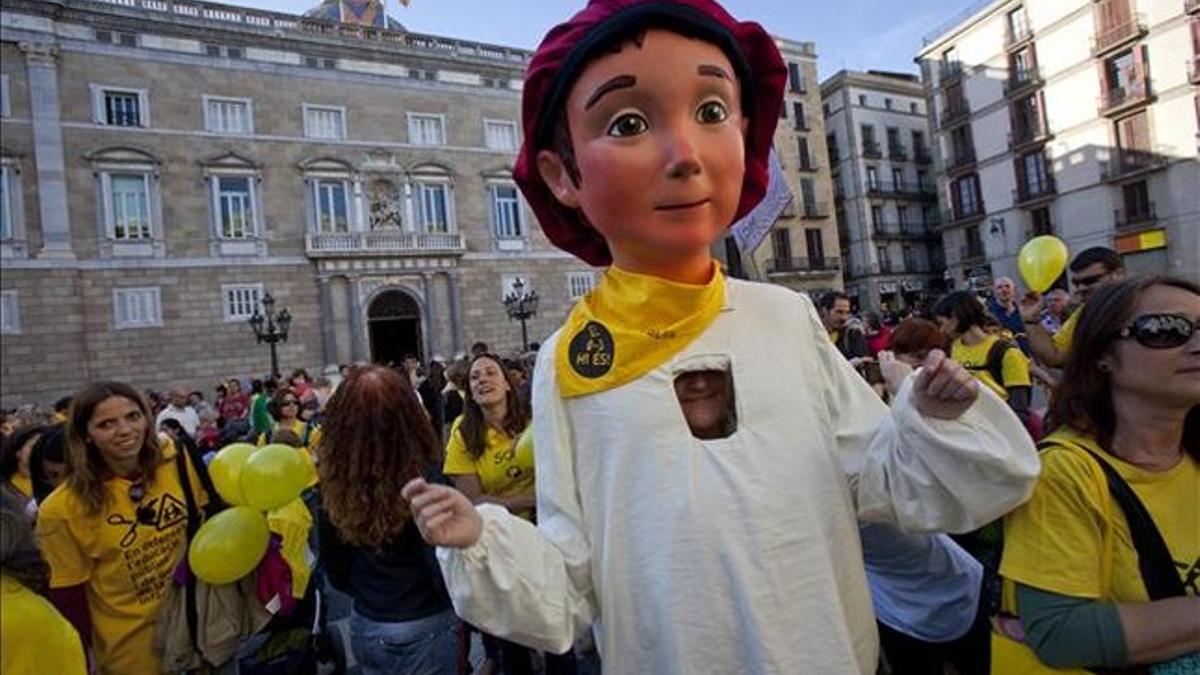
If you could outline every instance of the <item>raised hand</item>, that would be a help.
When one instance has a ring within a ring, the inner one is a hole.
[[[414,478],[403,487],[401,494],[409,502],[415,521],[422,536],[428,544],[454,548],[466,548],[475,544],[481,535],[483,527],[483,519],[468,498],[456,489],[446,486],[427,483],[424,479]]]
[[[979,383],[958,363],[950,359],[940,350],[932,350],[925,359],[922,370],[913,385],[912,395],[914,404],[919,412],[924,416],[947,420],[958,419],[975,401],[979,395]]]
[[[1041,294],[1035,291],[1029,291],[1019,300],[1018,305],[1023,321],[1030,322],[1039,320],[1041,311]]]
[[[884,381],[889,395],[895,396],[905,378],[913,372],[913,368],[906,363],[895,358],[894,353],[888,350],[883,350],[876,355]]]

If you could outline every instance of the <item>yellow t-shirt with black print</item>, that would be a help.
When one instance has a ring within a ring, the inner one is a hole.
[[[0,574],[0,672],[4,675],[40,674],[69,675],[86,675],[87,669],[81,639],[73,626],[44,598],[9,576]]]
[[[499,497],[512,497],[532,493],[534,489],[534,460],[530,443],[519,449],[515,438],[489,425],[486,432],[486,446],[482,455],[476,459],[469,454],[460,428],[464,417],[460,416],[453,424],[447,445],[443,471],[447,476],[475,474],[479,477],[484,495]]]
[[[1120,603],[1137,603],[1149,601],[1128,527],[1119,505],[1110,497],[1104,473],[1093,458],[1081,450],[1062,445],[1063,441],[1090,448],[1119,473],[1146,507],[1166,543],[1187,593],[1200,595],[1200,464],[1187,453],[1179,464],[1165,472],[1148,472],[1101,451],[1094,440],[1063,426],[1045,441],[1052,445],[1041,452],[1042,469],[1031,499],[1004,518],[1004,550],[1000,573],[1004,579],[1049,592],[1081,598]],[[1027,647],[1003,638],[994,638],[993,673],[1000,675],[1011,673],[1063,672],[1042,667]]]
[[[988,368],[988,356],[993,344],[1002,338],[990,334],[980,343],[970,346],[964,344],[960,338],[953,341],[951,349],[951,358],[963,366],[977,379],[1004,399],[1008,399],[1007,387],[1032,386],[1028,359],[1013,342],[1013,348],[1005,350],[1001,364],[1002,382],[996,382]]]
[[[86,584],[87,599],[94,630],[93,641],[100,673],[116,675],[158,673],[162,669],[153,648],[154,628],[173,570],[185,552],[187,512],[185,497],[177,474],[174,446],[167,444],[163,449],[164,457],[138,505],[128,495],[135,481],[122,477],[111,477],[102,482],[107,496],[100,514],[89,514],[81,498],[65,484],[55,489],[40,506],[36,529],[39,545],[50,567],[50,587],[60,588]],[[207,497],[189,461],[189,481],[199,508],[207,503]]]

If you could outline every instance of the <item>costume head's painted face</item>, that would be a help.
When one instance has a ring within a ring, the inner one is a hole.
[[[616,262],[642,268],[654,266],[654,261],[704,253],[732,221],[740,198],[745,167],[744,119],[741,112],[739,86],[728,58],[717,46],[663,30],[650,30],[638,46],[632,42],[591,62],[576,80],[566,101],[566,114],[580,181],[572,180],[560,156],[545,149],[538,156],[539,172],[561,204],[581,210],[591,225],[605,238]]]

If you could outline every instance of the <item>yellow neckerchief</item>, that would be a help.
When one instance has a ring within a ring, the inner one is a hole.
[[[575,304],[563,328],[556,355],[556,373],[561,395],[568,398],[601,392],[633,381],[665,362],[685,348],[709,326],[724,306],[725,279],[714,261],[711,280],[705,285],[683,284],[652,276],[627,272],[614,266],[607,270],[596,288]]]

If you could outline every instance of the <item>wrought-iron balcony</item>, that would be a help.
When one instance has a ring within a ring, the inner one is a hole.
[[[1158,152],[1143,150],[1126,150],[1116,149],[1109,160],[1101,162],[1101,179],[1106,182],[1118,181],[1166,168],[1170,158],[1165,154]]]
[[[914,160],[917,164],[926,165],[931,164],[933,160],[932,156],[927,148],[923,147],[917,147],[914,151]]]
[[[974,148],[966,148],[952,155],[950,159],[947,161],[946,170],[951,172],[955,172],[966,169],[975,165],[976,161],[976,156]]]
[[[964,264],[974,264],[986,261],[986,253],[981,243],[971,243],[960,247],[960,262]]]
[[[1144,73],[1134,73],[1126,84],[1119,86],[1115,86],[1101,93],[1099,104],[1099,114],[1106,116],[1113,116],[1125,112],[1134,107],[1148,103],[1152,97],[1149,79]]]
[[[1092,40],[1092,54],[1094,58],[1099,58],[1131,42],[1146,34],[1148,28],[1140,16],[1132,16],[1124,22],[1095,35]]]
[[[889,159],[900,161],[908,161],[908,156],[907,149],[902,144],[896,143],[889,143],[888,150]]]
[[[1014,206],[1027,207],[1039,204],[1057,195],[1055,176],[1047,175],[1040,184],[1036,185],[1019,184],[1018,188],[1012,191]]]
[[[870,196],[901,199],[936,200],[936,191],[928,186],[913,182],[897,182],[880,181],[873,184],[868,184],[867,191]]]
[[[1004,85],[1004,94],[1009,97],[1016,97],[1021,96],[1043,85],[1044,81],[1037,66],[1026,69],[1018,70],[1011,70],[1009,76]]]
[[[1036,124],[1038,125],[1026,128],[1018,128],[1008,133],[1008,146],[1011,151],[1019,151],[1028,147],[1044,143],[1055,136],[1042,124]]]
[[[964,102],[960,102],[947,107],[942,114],[939,128],[943,130],[956,125],[969,119],[970,115],[970,110],[968,105]]]
[[[1010,25],[1006,28],[1005,35],[1005,45],[1006,49],[1015,49],[1025,44],[1034,37],[1032,28],[1027,24],[1015,26]]]
[[[950,62],[943,62],[940,64],[939,77],[939,86],[945,87],[958,81],[962,78],[964,70],[962,62],[952,61]]]
[[[882,159],[882,154],[880,144],[876,141],[867,139],[863,139],[863,149],[862,154],[864,158]]]
[[[941,216],[941,222],[937,227],[943,229],[968,224],[980,220],[985,217],[986,213],[982,202],[969,206],[943,210]]]
[[[877,239],[911,240],[922,240],[932,237],[923,225],[915,223],[885,222],[883,223],[875,223],[872,227],[873,237]]]
[[[311,258],[345,257],[448,255],[461,255],[467,251],[462,233],[422,233],[393,230],[312,234],[306,235],[305,243],[306,254]]]
[[[1153,225],[1157,219],[1154,202],[1151,202],[1141,207],[1130,210],[1128,209],[1114,209],[1114,222],[1115,228],[1119,230],[1130,229],[1140,229]]]
[[[834,275],[840,272],[841,266],[841,258],[801,257],[791,258],[774,258],[766,260],[766,271],[768,275]]]

